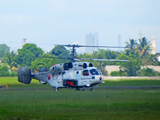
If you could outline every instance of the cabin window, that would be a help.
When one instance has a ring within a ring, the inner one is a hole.
[[[79,74],[79,71],[77,71],[76,74]]]
[[[84,70],[83,73],[84,76],[89,76],[89,71],[88,70]]]
[[[99,75],[99,72],[95,69],[91,69],[90,72],[92,75]]]

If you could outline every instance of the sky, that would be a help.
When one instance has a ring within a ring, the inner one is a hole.
[[[152,36],[155,35],[156,45],[156,52],[160,53],[160,0],[0,0],[0,44],[5,44],[9,46],[11,50],[21,49],[21,38],[27,38],[29,43],[33,43],[37,44],[37,46],[42,48],[45,52],[49,52],[54,46],[54,44],[69,44],[78,43],[81,45],[85,45],[85,36],[88,34],[94,34],[96,31],[98,34],[99,45],[114,46],[118,46],[118,35],[121,35],[120,44],[121,46],[125,46],[125,42],[129,42],[129,39],[133,39],[137,40],[141,37],[146,37],[150,41],[152,40]],[[85,48],[78,48],[77,52],[81,53],[85,52]],[[138,34],[141,33],[141,36]]]

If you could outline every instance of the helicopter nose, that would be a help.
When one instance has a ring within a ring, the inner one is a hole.
[[[102,77],[99,77],[99,81],[102,81]]]
[[[101,77],[99,77],[99,81],[102,83],[106,83],[103,81],[102,82],[103,78]]]

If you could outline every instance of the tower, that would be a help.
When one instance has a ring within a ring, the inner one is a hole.
[[[23,45],[27,43],[27,38],[23,38],[21,41],[21,42],[23,48]]]
[[[156,54],[156,48],[155,41],[155,37],[153,35],[152,40],[152,54]]]

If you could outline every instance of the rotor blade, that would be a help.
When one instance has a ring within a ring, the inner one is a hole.
[[[53,44],[56,45],[70,47],[78,47],[76,48],[81,47],[97,47],[110,48],[125,48],[127,47],[114,46],[94,46],[82,45],[72,44],[74,45],[67,44],[69,45],[65,45]]]
[[[63,59],[67,59],[67,60],[71,58],[66,58],[55,56],[41,56],[41,58],[52,58]]]
[[[126,47],[114,46],[91,46],[83,45],[79,45],[79,47],[97,47],[110,48],[124,48]]]
[[[78,60],[86,60],[99,61],[130,61],[128,60],[124,60],[112,59],[98,59],[86,58],[78,58]]]

